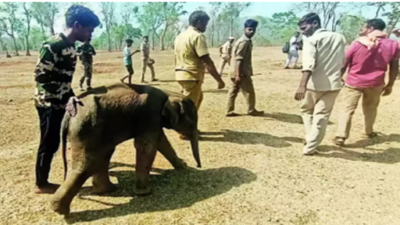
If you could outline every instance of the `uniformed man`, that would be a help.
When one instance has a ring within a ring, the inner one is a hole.
[[[230,74],[231,80],[231,87],[228,94],[228,107],[226,116],[230,117],[239,115],[234,112],[235,104],[235,100],[240,90],[243,94],[246,100],[248,107],[248,114],[252,116],[258,116],[263,114],[263,111],[259,111],[255,109],[255,93],[253,85],[251,76],[253,75],[252,60],[252,43],[251,39],[255,34],[258,23],[257,21],[250,19],[245,22],[244,27],[245,27],[243,36],[237,40],[234,45],[231,60]]]
[[[227,42],[226,42],[219,48],[220,54],[221,60],[222,58],[219,68],[219,72],[222,76],[223,70],[226,64],[230,65],[231,54],[232,46],[233,41],[234,43],[235,38],[233,37],[229,37]]]
[[[142,63],[142,68],[141,83],[145,83],[144,79],[147,66],[150,69],[152,78],[151,81],[157,81],[157,79],[155,77],[155,73],[153,63],[154,65],[154,60],[149,57],[150,49],[149,50],[148,40],[148,36],[144,36],[143,38],[143,42],[142,42],[140,47]]]
[[[208,71],[218,83],[218,89],[224,88],[225,84],[216,70],[214,63],[210,57],[205,37],[203,33],[206,31],[206,27],[210,19],[206,13],[202,11],[195,11],[190,15],[189,20],[190,25],[187,29],[177,36],[174,43],[175,65],[175,74],[177,82],[180,84],[183,94],[191,99],[195,104],[198,111],[203,98],[202,85],[204,78],[206,67]]]
[[[80,62],[81,60],[82,66],[83,74],[80,80],[80,85],[81,91],[84,91],[83,86],[86,77],[87,86],[87,90],[93,89],[91,87],[91,83],[93,67],[93,56],[97,54],[94,48],[90,43],[91,40],[87,40],[83,45],[79,46],[77,50],[79,56]]]

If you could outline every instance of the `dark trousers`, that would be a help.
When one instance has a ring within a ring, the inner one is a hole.
[[[36,107],[39,116],[40,124],[40,130],[41,134],[40,138],[40,142],[38,150],[36,166],[36,185],[38,186],[47,185],[48,181],[51,163],[54,155],[59,148],[60,140],[60,135],[61,123],[65,113],[65,109],[55,109],[50,107],[46,108],[42,107]]]

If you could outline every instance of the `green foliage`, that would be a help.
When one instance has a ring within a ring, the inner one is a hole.
[[[339,22],[339,32],[343,34],[347,42],[350,43],[357,38],[360,30],[363,24],[364,24],[365,18],[364,18],[360,16],[348,15],[343,15]]]

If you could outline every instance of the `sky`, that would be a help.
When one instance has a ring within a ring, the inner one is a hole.
[[[241,15],[241,17],[252,17],[256,16],[271,17],[274,13],[285,12],[293,9],[295,2],[253,2],[251,6],[244,11]],[[341,11],[346,11],[351,14],[360,14],[366,18],[371,18],[375,16],[374,10],[366,8],[362,9],[355,7],[346,7],[341,9]],[[184,5],[184,9],[189,12],[189,14],[200,7],[205,8],[207,12],[210,8],[209,4],[205,2],[186,2]],[[63,31],[64,18],[62,15],[64,14],[67,8],[65,7],[60,10],[61,12],[58,17],[55,23],[55,29],[56,33]],[[91,8],[102,20],[101,10],[99,4],[100,3],[89,2],[87,7]],[[102,31],[102,29],[96,29],[94,36],[98,36]],[[132,23],[134,27],[139,27],[135,20]],[[117,3],[117,8],[121,8],[122,2]],[[304,13],[298,12],[297,14],[300,18]],[[139,5],[144,2],[138,2]],[[185,16],[188,17],[188,15]]]

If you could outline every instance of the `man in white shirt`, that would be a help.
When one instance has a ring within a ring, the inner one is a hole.
[[[303,67],[302,71],[303,75],[298,89],[295,95],[295,99],[301,102],[301,112],[306,133],[306,145],[303,150],[303,155],[311,155],[317,152],[318,145],[322,142],[335,101],[342,87],[341,70],[344,66],[345,52],[345,45],[346,41],[343,35],[338,33],[329,31],[321,27],[321,22],[319,16],[314,13],[309,13],[302,18],[299,23],[300,28],[307,37],[304,41],[303,52]]]
[[[233,43],[235,39],[234,37],[229,37],[227,42],[226,42],[219,48],[220,54],[221,59],[222,59],[220,64],[219,69],[218,71],[221,76],[223,71],[223,70],[226,64],[230,65],[231,54],[232,46]]]
[[[299,32],[295,32],[294,36],[291,37],[289,44],[290,44],[290,48],[288,54],[287,61],[286,59],[285,69],[289,69],[289,66],[292,61],[294,64],[294,68],[297,68],[298,54],[298,39],[300,34]]]

